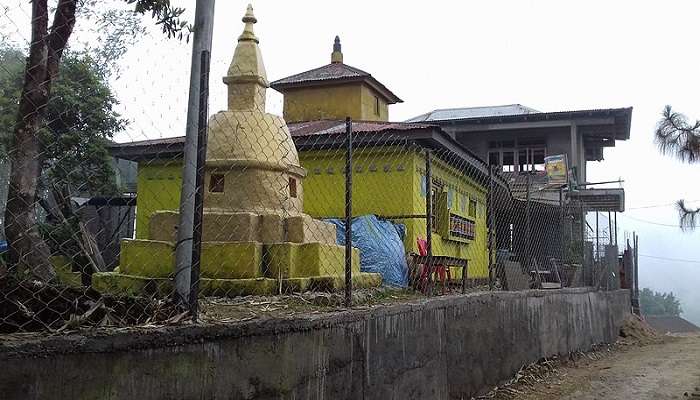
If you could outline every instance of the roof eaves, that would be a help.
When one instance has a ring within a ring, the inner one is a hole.
[[[505,122],[516,122],[532,120],[538,121],[541,120],[555,120],[590,117],[608,116],[614,113],[621,113],[630,119],[631,117],[632,107],[626,108],[595,109],[583,110],[560,111],[552,112],[542,112],[522,114],[504,115],[464,118],[444,120],[436,120],[430,122],[469,122],[482,123]]]

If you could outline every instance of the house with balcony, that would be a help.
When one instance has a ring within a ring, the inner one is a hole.
[[[435,124],[459,143],[487,162],[494,172],[503,176],[509,183],[515,202],[494,206],[497,224],[497,247],[510,250],[525,257],[522,261],[530,263],[530,254],[538,254],[540,264],[552,257],[563,259],[582,258],[592,261],[604,259],[606,253],[616,253],[615,249],[605,249],[617,245],[616,213],[625,211],[625,193],[620,182],[614,182],[615,175],[601,182],[590,182],[587,172],[588,162],[603,162],[605,148],[614,147],[616,142],[630,139],[632,108],[620,108],[543,112],[518,104],[511,105],[439,109],[411,118],[406,122]],[[553,182],[546,172],[546,163],[549,156],[564,156],[568,180]],[[603,238],[597,222],[601,215],[606,221],[608,233]],[[567,243],[582,243],[584,248],[572,249]],[[586,218],[594,219],[595,223],[586,223]],[[536,234],[544,230],[550,234]]]

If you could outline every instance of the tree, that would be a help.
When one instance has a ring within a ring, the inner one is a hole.
[[[639,301],[642,314],[647,315],[666,315],[679,316],[682,312],[680,301],[675,296],[673,292],[665,293],[657,292],[647,288],[643,288],[640,292]]]
[[[42,180],[67,185],[75,192],[95,194],[113,194],[116,190],[113,171],[105,144],[117,132],[123,129],[126,123],[114,109],[118,103],[111,90],[101,67],[94,60],[92,55],[85,53],[76,54],[68,52],[64,57],[62,63],[62,73],[55,82],[52,96],[47,105],[45,126],[41,129],[39,137],[43,155]],[[0,60],[4,70],[0,77],[0,129],[0,136],[5,138],[10,137],[13,125],[12,116],[17,114],[18,100],[22,87],[21,83],[24,55],[20,49],[0,45]]]
[[[40,133],[40,144],[44,154],[39,184],[46,182],[50,186],[42,188],[41,193],[52,193],[56,199],[56,188],[67,187],[70,192],[85,195],[110,195],[117,192],[111,160],[104,144],[127,124],[114,109],[117,102],[108,84],[103,66],[95,62],[92,56],[85,52],[79,54],[67,52],[62,61],[62,73],[55,82],[52,96],[47,105],[45,125]],[[81,253],[80,245],[82,238],[79,223],[79,217],[64,208],[62,212],[63,218],[47,218],[47,223],[39,224],[42,237],[47,243],[52,254],[62,254],[72,259],[83,273],[83,281],[88,285],[92,270],[89,261]],[[0,86],[4,89],[0,93],[0,135],[7,138],[12,130],[11,116],[16,115],[18,98],[20,93],[24,54],[19,48],[0,45],[0,61],[3,67],[0,77]],[[45,200],[50,196],[38,195],[40,204],[44,205],[48,211],[54,211]]]
[[[692,164],[700,162],[700,121],[695,121],[692,125],[684,115],[673,111],[671,106],[667,105],[664,110],[660,121],[658,122],[655,133],[655,140],[662,154],[669,154],[679,158],[682,162],[686,162]],[[692,208],[687,206],[684,200],[679,200],[676,205],[680,218],[680,225],[681,229],[694,230],[698,223],[700,218],[700,208]]]
[[[50,251],[40,234],[35,216],[35,203],[37,199],[37,186],[46,154],[41,144],[41,136],[46,124],[47,109],[53,88],[59,76],[59,66],[76,22],[76,12],[80,7],[98,4],[96,0],[58,0],[54,10],[52,23],[49,28],[49,9],[48,0],[33,0],[31,16],[31,41],[27,58],[9,155],[11,166],[7,204],[5,214],[5,232],[8,243],[8,263],[10,267],[28,269],[38,280],[49,281],[54,280],[55,272],[49,261]],[[180,19],[184,9],[172,7],[169,0],[120,0],[134,6],[135,13],[142,14],[150,13],[168,37],[182,37],[188,25]]]

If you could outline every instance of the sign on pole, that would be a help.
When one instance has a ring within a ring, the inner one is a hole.
[[[566,185],[568,182],[568,166],[566,154],[562,154],[558,155],[553,155],[544,158],[547,179],[549,184]]]

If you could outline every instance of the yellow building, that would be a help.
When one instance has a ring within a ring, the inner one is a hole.
[[[336,243],[336,227],[333,223],[312,218],[303,212],[303,182],[306,172],[300,165],[297,151],[285,122],[281,117],[267,113],[265,109],[265,94],[269,85],[254,29],[257,19],[250,4],[243,19],[244,29],[240,36],[227,75],[222,78],[228,93],[228,107],[210,116],[208,124],[203,183],[203,211],[201,215],[201,257],[198,277],[202,294],[230,296],[341,288],[344,284],[346,248]],[[147,179],[139,183],[140,203],[137,213],[142,219],[138,239],[126,239],[121,242],[119,270],[93,274],[93,288],[109,292],[135,292],[145,290],[153,281],[166,288],[178,269],[175,260],[180,216],[169,201],[157,203],[158,197],[150,199],[145,193],[158,193],[166,187],[179,191],[177,172],[162,164],[141,168],[140,174]],[[354,287],[380,286],[381,274],[360,272],[359,252],[353,248],[352,281]],[[148,177],[158,177],[157,171],[172,176],[172,184],[149,184]],[[146,225],[148,229],[147,237],[143,238]]]
[[[288,123],[326,119],[343,119],[350,116],[353,120],[374,121],[388,121],[388,106],[403,101],[368,73],[357,68],[344,64],[339,37],[336,36],[330,64],[281,79],[271,83],[272,88],[284,94],[284,110],[283,117]]]
[[[479,280],[488,279],[488,252],[487,203],[489,175],[487,165],[438,126],[432,124],[388,122],[388,105],[402,101],[368,73],[344,64],[339,41],[336,37],[331,64],[272,82],[270,86],[284,94],[284,116],[299,156],[299,163],[305,170],[303,212],[317,218],[336,218],[344,216],[345,117],[351,117],[355,149],[353,161],[353,216],[372,214],[406,225],[404,244],[406,253],[418,253],[417,238],[426,238],[426,202],[427,198],[426,153],[432,154],[432,183],[433,217],[432,254],[461,258],[469,261],[469,278]],[[173,138],[112,146],[112,152],[115,157],[139,161],[137,196],[138,200],[136,237],[145,237],[153,211],[178,207],[181,161],[184,138]],[[506,187],[505,183],[497,181],[498,188]],[[460,277],[459,271],[455,270],[453,276]]]
[[[388,122],[388,105],[402,101],[370,74],[344,63],[340,40],[336,36],[330,64],[274,81],[270,86],[284,94],[284,116],[299,152],[301,165],[307,170],[304,211],[317,218],[344,216],[344,159],[345,117],[352,118],[356,149],[353,161],[353,216],[373,214],[404,224],[407,228],[404,243],[407,252],[418,253],[417,238],[426,238],[426,151],[433,153],[432,175],[433,219],[432,249],[434,255],[445,255],[469,260],[469,278],[484,279],[488,277],[488,240],[486,214],[488,171],[487,165],[461,146],[440,128],[429,124],[399,123]]]

